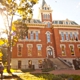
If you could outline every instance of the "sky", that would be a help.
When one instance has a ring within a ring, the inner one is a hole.
[[[68,19],[74,21],[80,25],[80,0],[45,0],[48,5],[50,5],[51,9],[53,10],[52,14],[53,20],[64,20]],[[42,0],[39,0],[38,4],[35,5],[33,9],[34,9],[33,12],[33,18],[36,18],[37,19],[39,7],[41,6]]]

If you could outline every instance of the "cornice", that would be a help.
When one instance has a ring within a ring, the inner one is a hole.
[[[27,27],[28,25],[35,26],[46,26],[46,24],[39,23],[41,24],[37,23],[26,23]]]
[[[80,30],[80,25],[71,25],[59,24],[52,24],[52,28],[79,28]]]
[[[37,23],[27,23],[26,25],[29,27],[40,28],[45,28],[46,24],[42,24],[41,22],[41,24]]]
[[[52,12],[54,10],[42,10],[40,9],[41,12]]]

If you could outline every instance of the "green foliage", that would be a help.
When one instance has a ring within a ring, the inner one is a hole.
[[[80,76],[78,75],[69,75],[71,76],[68,76],[74,80],[80,80]]]
[[[9,35],[9,38],[6,39],[8,39],[7,42],[6,41],[8,48],[10,46],[14,46],[15,44],[18,40],[19,36],[19,31],[18,33],[15,25],[16,24],[23,26],[26,26],[25,28],[25,32],[24,30],[22,34],[25,35],[27,35],[28,31],[28,29],[27,25],[21,21],[23,21],[23,19],[25,23],[25,19],[26,20],[30,21],[30,20],[32,17],[33,13],[32,9],[34,5],[39,1],[37,0],[18,0],[20,1],[16,0],[0,0],[0,4],[1,2],[0,6],[4,6],[1,8],[0,9],[2,12],[3,13],[4,13],[7,19],[7,23],[8,25],[6,26],[10,27],[6,30],[5,29],[6,32],[5,33]],[[13,22],[13,18],[15,14],[16,16],[16,14],[20,17],[21,17],[22,20],[19,22],[20,21],[16,22],[18,21]],[[0,39],[0,45],[2,45],[6,43],[2,40],[4,39]],[[12,37],[10,36],[13,36],[13,40],[11,40]],[[17,35],[12,35],[15,33]],[[9,26],[9,22],[11,22],[10,24]]]
[[[23,69],[20,71],[25,72],[31,72],[35,70],[33,69]]]
[[[3,64],[5,64],[7,61],[7,49],[5,48],[0,49],[2,50],[2,55],[3,53],[2,60]]]
[[[54,68],[45,68],[47,69],[42,69],[42,72],[48,72],[54,70]]]

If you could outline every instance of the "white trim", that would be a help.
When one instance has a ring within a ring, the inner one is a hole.
[[[45,35],[46,34],[48,33],[53,34],[49,31],[46,31]]]
[[[67,31],[69,35],[71,31],[73,35],[74,33],[75,35],[75,31],[78,35],[79,33],[79,31],[77,30],[59,30],[59,34],[61,34],[62,31],[65,35]]]
[[[64,44],[60,44],[60,49],[63,45],[64,47],[65,49],[66,47],[66,45]]]
[[[48,55],[47,50],[49,47],[52,48],[53,56],[54,59],[55,57],[55,51],[53,47],[49,45],[49,46],[46,47],[46,51],[47,57],[48,59]]]
[[[27,49],[29,45],[32,47],[33,47],[33,44],[27,44]]]
[[[19,44],[22,48],[23,46],[23,44],[22,43],[18,43],[17,46],[18,48]]]
[[[35,46],[38,47],[38,45],[40,45],[42,48],[42,44],[38,44]]]
[[[69,44],[69,49],[71,45],[72,47],[73,45],[74,55],[70,55],[72,56],[76,56],[75,55],[74,45],[73,44]],[[70,52],[71,54],[71,49]]]
[[[39,34],[40,32],[40,30],[38,29],[29,29],[28,31],[30,34],[32,30],[34,34],[37,30]]]
[[[60,44],[61,52],[61,56],[66,56],[66,48],[65,50],[66,46],[65,44]],[[63,55],[62,50],[62,46],[64,46],[64,49],[65,55]]]

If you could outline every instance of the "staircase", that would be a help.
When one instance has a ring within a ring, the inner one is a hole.
[[[50,58],[50,59],[53,63],[55,67],[55,69],[60,69],[58,70],[67,69],[71,69],[73,68],[69,66],[60,60],[61,59],[55,58]]]

